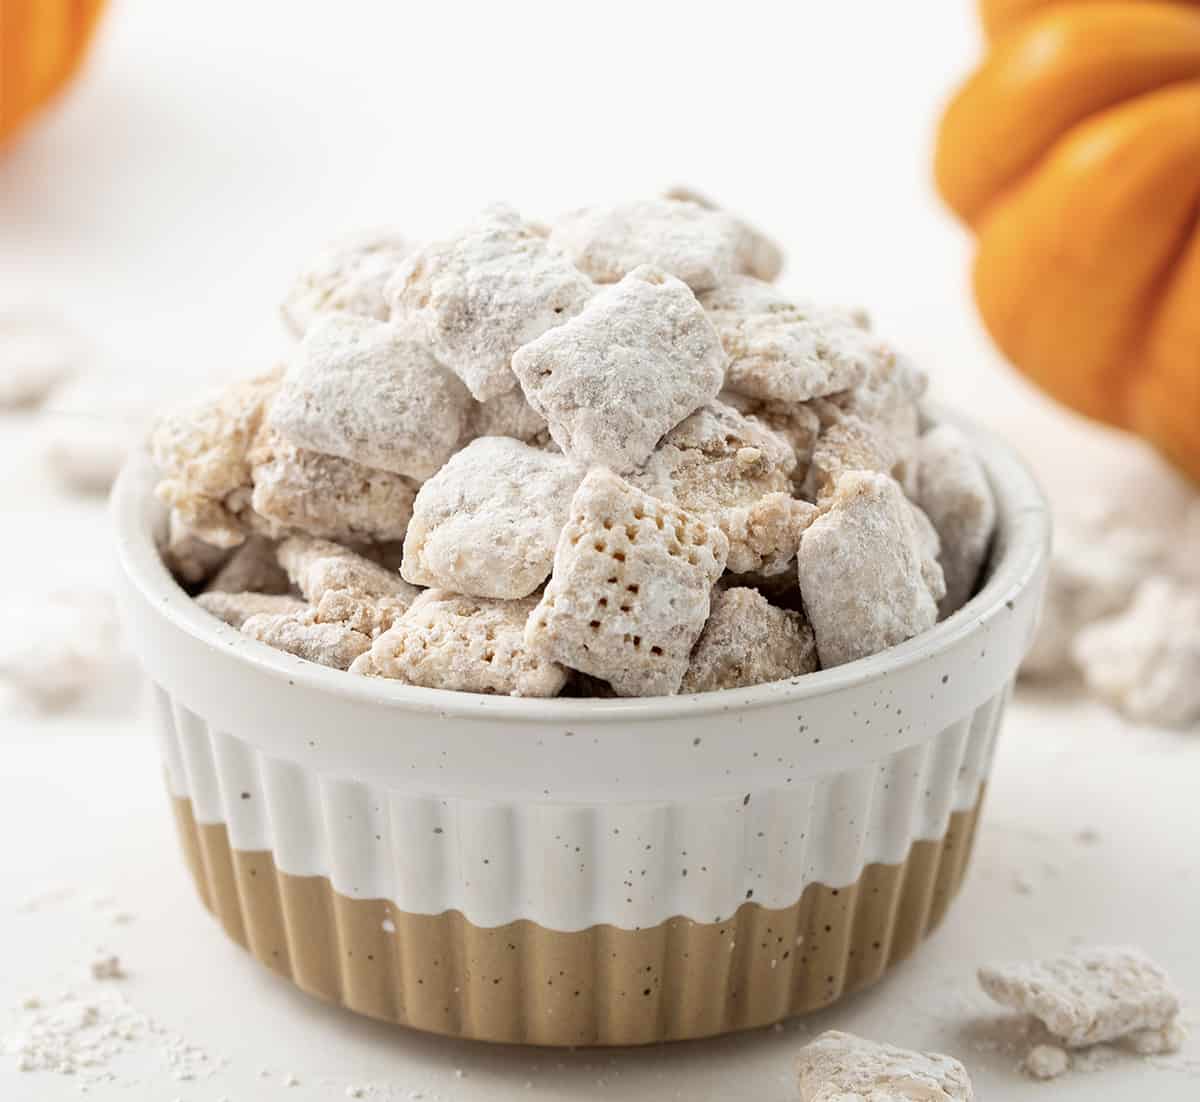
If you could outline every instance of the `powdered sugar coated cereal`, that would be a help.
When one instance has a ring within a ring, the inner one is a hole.
[[[345,542],[382,542],[402,540],[411,517],[416,490],[412,482],[400,475],[367,467],[353,461],[297,447],[268,428],[259,435],[249,456],[252,467],[253,490],[250,500],[254,514],[246,519],[264,534],[277,539],[294,532]]]
[[[406,540],[402,575],[413,584],[439,586],[470,596],[512,599],[528,596],[544,582],[551,569],[555,547],[583,472],[562,456],[540,450],[506,437],[481,437],[459,452],[419,490]]]
[[[537,603],[536,598],[503,601],[469,597],[437,589],[427,590],[392,628],[375,640],[368,659],[356,671],[399,680],[415,685],[479,693],[532,697],[554,697],[561,691],[567,677],[562,667],[531,650],[524,638],[527,619]]]
[[[267,645],[300,658],[337,669],[347,670],[355,659],[370,648],[371,641],[368,636],[340,623],[321,623],[316,621],[313,609],[296,613],[276,614],[258,614],[247,618],[241,627],[242,633]]]
[[[315,256],[301,271],[292,285],[281,307],[284,323],[295,336],[302,337],[316,320],[330,313],[343,313],[386,322],[390,312],[384,289],[401,262],[412,250],[411,242],[394,229],[381,227],[354,233],[332,243]]]
[[[590,470],[571,502],[570,517],[559,538],[552,577],[525,633],[530,647],[546,657],[609,682],[618,695],[668,695],[678,691],[688,665],[690,653],[709,615],[711,589],[723,570],[729,543],[720,530],[673,506],[646,495],[605,468]]]
[[[296,446],[420,480],[429,477],[451,456],[467,433],[471,411],[471,399],[460,381],[437,364],[428,350],[401,329],[369,319],[336,314],[321,320],[307,332],[291,361],[269,413],[269,424]]]
[[[775,607],[754,589],[737,587],[717,591],[713,596],[710,616],[693,650],[680,690],[686,694],[736,688],[781,680],[817,671],[818,664],[813,631],[801,613]]]
[[[1138,949],[1095,946],[1041,961],[1008,963],[982,967],[977,975],[985,993],[1001,1004],[1039,1019],[1054,1036],[1071,1049],[1114,1040],[1137,1031],[1163,1029],[1177,1017],[1181,1004],[1164,971]]]
[[[728,356],[727,387],[756,398],[790,402],[804,401],[856,387],[865,381],[872,366],[890,354],[879,338],[858,325],[859,316],[850,311],[804,304],[767,283],[745,276],[730,280],[700,296],[701,303],[716,327]]]
[[[594,291],[590,280],[582,273],[532,225],[524,222],[513,208],[499,204],[488,208],[473,224],[455,238],[427,245],[403,263],[389,289],[394,319],[414,324],[427,340],[435,358],[461,378],[474,397],[482,401],[497,397],[517,385],[509,366],[517,349],[578,313]]]
[[[983,565],[995,526],[996,512],[994,496],[980,462],[959,428],[945,424],[936,426],[922,437],[918,446],[918,473],[916,501],[937,531],[940,541],[940,562],[944,572],[946,593],[940,604],[940,614],[944,617],[962,606],[973,593]]]
[[[917,1052],[869,1041],[844,1032],[828,1031],[803,1048],[797,1062],[800,1102],[973,1102],[974,1094],[969,1075],[960,1062],[942,1054]]]
[[[940,567],[934,558],[936,538],[927,522],[923,526],[894,478],[873,472],[850,472],[839,476],[825,511],[805,530],[798,557],[801,592],[815,635],[823,669],[874,654],[932,627],[937,618],[937,603],[944,594]]]
[[[597,294],[580,315],[517,351],[512,366],[531,405],[548,421],[550,433],[566,455],[582,466],[604,465],[621,474],[634,469],[649,456],[662,436],[720,390],[725,359],[716,334],[691,292],[680,280],[645,266]]]
[[[784,253],[780,246],[766,235],[743,219],[734,215],[740,231],[740,240],[738,250],[738,268],[761,280],[771,281],[777,278],[784,265]],[[684,186],[675,186],[664,193],[665,198],[690,202],[708,210],[722,210],[715,201],[702,193]]]
[[[716,400],[705,405],[672,429],[630,481],[645,491],[718,525],[730,541],[727,569],[736,572],[780,572],[795,558],[802,530],[817,512],[814,507],[791,496],[795,455],[787,440],[761,423]]]
[[[581,270],[598,283],[616,283],[641,266],[650,265],[679,279],[698,292],[708,290],[738,272],[744,263],[744,229],[731,215],[684,200],[659,198],[577,210],[560,217],[553,225],[549,241],[566,252]]]
[[[239,628],[252,616],[261,614],[280,615],[300,612],[305,609],[305,601],[285,594],[269,594],[250,592],[213,592],[201,593],[196,599],[197,603],[207,611],[232,627]]]

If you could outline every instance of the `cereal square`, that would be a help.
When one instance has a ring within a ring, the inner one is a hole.
[[[592,282],[560,251],[547,243],[544,232],[523,220],[510,206],[494,205],[456,238],[427,245],[405,261],[389,288],[394,320],[413,324],[429,343],[436,358],[464,382],[474,397],[484,402],[516,387],[510,366],[515,350],[578,313],[593,293]]]
[[[356,233],[332,243],[315,256],[299,273],[280,308],[285,325],[295,336],[302,337],[317,319],[331,313],[342,313],[384,321],[388,320],[390,309],[385,294],[385,288],[401,262],[412,251],[413,245],[394,229],[381,227]]]
[[[839,665],[885,650],[933,626],[937,618],[937,603],[944,594],[941,569],[936,560],[937,537],[928,521],[905,497],[898,483],[892,477],[872,472],[852,471],[840,476],[822,514],[804,532],[798,558],[800,587],[806,610],[815,633],[822,669]]]
[[[590,470],[571,502],[570,518],[559,539],[551,580],[525,631],[531,649],[564,665],[610,682],[619,696],[669,695],[677,692],[688,667],[690,653],[709,615],[711,590],[724,569],[729,543],[719,529],[640,491],[604,468]]]
[[[942,1054],[917,1052],[874,1042],[840,1031],[828,1031],[802,1049],[797,1064],[801,1102],[972,1102],[975,1097],[969,1075],[960,1062]]]
[[[787,440],[759,422],[716,400],[691,414],[664,437],[641,470],[630,476],[630,481],[644,491],[720,527],[731,543],[726,567],[735,573],[783,571],[794,561],[803,529],[817,513],[812,505],[792,498],[792,473],[796,464],[794,452]]]
[[[517,351],[512,366],[531,405],[547,420],[551,435],[566,455],[582,466],[604,465],[621,474],[631,471],[648,457],[664,434],[720,391],[725,358],[715,331],[686,284],[653,268],[643,267],[598,294],[581,314]]]
[[[700,296],[700,300],[717,330],[728,355],[727,387],[755,398],[790,402],[804,401],[856,387],[866,380],[871,367],[891,354],[879,338],[861,326],[862,315],[843,309],[820,307],[794,299],[770,284],[744,275],[728,281]]]
[[[286,594],[266,594],[251,592],[231,592],[211,591],[199,595],[196,600],[201,607],[230,626],[240,629],[250,617],[261,614],[279,615],[303,612],[306,606],[304,601]]]
[[[1039,1019],[1051,1033],[1069,1047],[1081,1047],[1109,1041],[1143,1030],[1160,1030],[1172,1023],[1180,1011],[1180,1001],[1165,972],[1137,948],[1091,947],[1046,960],[989,965],[979,970],[979,981],[988,995],[999,1003]]]
[[[685,694],[736,688],[781,680],[813,672],[819,669],[813,632],[802,614],[773,606],[755,589],[736,587],[717,590],[713,596],[710,616],[692,652],[689,665],[680,689]]]
[[[940,604],[940,614],[943,618],[962,606],[972,596],[984,564],[996,522],[995,500],[985,472],[964,434],[955,426],[944,424],[933,428],[919,439],[916,502],[930,519],[940,538],[940,560],[945,578],[946,594]]]
[[[335,313],[312,326],[296,350],[268,415],[269,425],[298,447],[346,459],[361,465],[417,479],[428,478],[451,456],[467,433],[473,403],[459,380],[439,366],[426,349],[397,327],[366,318]]]
[[[368,636],[339,623],[321,623],[316,621],[313,610],[309,609],[301,612],[278,614],[262,613],[248,617],[241,626],[242,633],[267,645],[306,660],[341,670],[347,670],[356,659],[370,648],[371,641]]]
[[[474,598],[438,589],[427,589],[391,629],[375,640],[368,659],[364,659],[354,670],[372,676],[397,679],[412,685],[479,693],[532,697],[554,697],[566,683],[566,671],[529,648],[524,639],[526,621],[537,604],[536,598],[508,601]]]
[[[571,499],[584,474],[567,459],[507,437],[482,437],[459,452],[418,492],[406,539],[402,575],[416,585],[441,587],[469,596],[511,599],[526,597],[540,587],[550,573],[557,541],[570,509]]]
[[[297,532],[341,542],[382,542],[402,540],[411,518],[416,489],[412,482],[400,475],[364,466],[353,461],[296,447],[268,428],[263,429],[249,454],[253,485],[249,522],[274,540]]]
[[[737,254],[737,269],[764,281],[773,281],[778,277],[784,265],[785,256],[779,245],[764,233],[734,214],[740,233]],[[670,188],[665,194],[664,198],[691,202],[709,211],[718,211],[722,209],[716,202],[703,193],[684,186]]]
[[[560,217],[551,229],[550,242],[570,256],[576,265],[598,283],[616,283],[641,266],[649,265],[682,280],[697,293],[710,289],[735,274],[744,262],[745,235],[743,226],[725,212],[708,209],[692,201],[659,198],[577,210]]]

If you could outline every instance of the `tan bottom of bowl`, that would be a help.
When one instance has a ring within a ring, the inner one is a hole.
[[[820,1008],[879,979],[891,964],[909,955],[942,917],[963,881],[983,794],[973,809],[953,814],[943,840],[916,842],[901,865],[870,864],[857,883],[837,889],[811,883],[794,906],[774,911],[749,901],[726,923],[706,924],[675,917],[653,928],[631,931],[603,925],[578,932],[557,932],[524,920],[493,929],[473,926],[458,911],[431,916],[402,913],[385,900],[357,900],[337,893],[326,878],[293,876],[278,870],[269,851],[233,851],[223,824],[196,824],[189,799],[174,798],[173,805],[186,857],[205,906],[216,915],[231,938],[305,991],[369,1016],[426,1031],[487,1041],[561,1046],[624,1045],[696,1038],[762,1026]]]

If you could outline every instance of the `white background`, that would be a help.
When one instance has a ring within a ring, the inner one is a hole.
[[[851,1],[780,4],[408,4],[115,1],[83,83],[0,161],[0,303],[56,303],[99,343],[109,361],[156,389],[183,378],[262,368],[285,349],[275,309],[295,265],[332,233],[387,221],[422,237],[450,228],[492,198],[508,198],[533,217],[594,200],[651,194],[678,181],[703,189],[773,231],[791,256],[785,282],[812,297],[870,305],[877,322],[929,368],[938,393],[1000,427],[1026,451],[1062,506],[1102,489],[1136,510],[1170,512],[1182,491],[1143,448],[1080,424],[1035,396],[998,361],[975,322],[968,295],[969,243],[932,196],[929,145],[938,106],[979,51],[970,4]],[[804,1036],[830,1026],[961,1056],[987,1102],[1032,1098],[1193,1100],[1200,1095],[1200,1044],[1167,1061],[1129,1062],[1041,1087],[1020,1078],[971,976],[981,959],[1058,951],[1080,939],[1139,943],[1164,961],[1193,1001],[1200,999],[1198,739],[1125,727],[1101,707],[1064,694],[1021,692],[1003,740],[973,875],[945,927],[919,956],[876,990],[785,1031],[634,1053],[544,1053],[456,1044],[367,1023],[312,1002],[261,970],[227,942],[195,901],[176,853],[153,747],[127,715],[131,686],[121,680],[83,714],[40,719],[9,695],[0,707],[0,1034],[17,1026],[22,994],[94,989],[85,966],[99,943],[119,951],[132,975],[121,988],[139,1008],[225,1064],[210,1080],[174,1082],[152,1048],[121,1066],[124,1085],[91,1089],[96,1099],[340,1099],[349,1085],[376,1083],[379,1098],[790,1099],[789,1064]],[[104,579],[109,569],[102,504],[65,498],[39,470],[34,420],[0,418],[0,613],[59,579]],[[69,1078],[22,1074],[0,1053],[0,1099],[75,1099],[79,1086]],[[94,899],[111,895],[136,921],[119,927]],[[28,912],[21,901],[60,888],[70,894]],[[1075,839],[1085,827],[1100,832],[1094,846]]]

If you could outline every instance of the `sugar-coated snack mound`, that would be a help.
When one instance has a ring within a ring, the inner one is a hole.
[[[357,675],[433,689],[521,696],[642,696],[719,691],[796,678],[879,652],[927,630],[970,598],[986,567],[996,511],[986,473],[963,434],[922,412],[925,375],[873,332],[863,312],[814,304],[770,284],[783,266],[782,252],[767,236],[695,192],[575,211],[546,228],[497,203],[449,237],[420,245],[391,229],[338,242],[303,271],[284,300],[283,319],[296,339],[284,365],[159,418],[149,442],[161,475],[155,493],[171,511],[162,557],[207,612],[272,648]]]
[[[969,1075],[959,1060],[942,1054],[917,1052],[871,1041],[840,1031],[827,1031],[803,1048],[796,1064],[801,1102],[972,1102],[975,1097]]]

